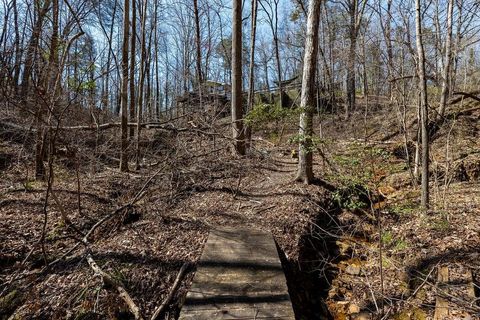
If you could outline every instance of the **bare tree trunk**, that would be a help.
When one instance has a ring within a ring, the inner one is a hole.
[[[392,0],[387,0],[387,14],[386,21],[385,36],[387,51],[387,80],[391,79],[393,75],[393,49],[391,36],[392,30],[391,22],[392,20]],[[393,96],[392,83],[388,80],[388,95],[391,101],[393,100]]]
[[[233,10],[232,33],[232,99],[231,108],[233,129],[234,149],[237,154],[241,155],[245,155],[245,146],[243,124],[242,113],[243,115],[242,104],[242,0],[233,0]]]
[[[368,98],[369,91],[367,69],[366,46],[365,35],[364,33],[361,39],[362,39],[362,60],[363,58],[362,65],[363,95],[365,107],[364,110],[364,142],[367,143],[368,137],[368,127],[367,123],[369,106],[369,96]]]
[[[13,6],[14,17],[14,21],[15,43],[15,58],[14,69],[13,82],[15,93],[19,92],[18,91],[18,83],[20,75],[21,67],[21,63],[22,51],[20,47],[20,37],[18,21],[18,14],[17,1],[13,0],[12,6]]]
[[[24,102],[28,99],[27,94],[28,96],[30,85],[30,79],[32,74],[35,58],[38,48],[39,40],[42,29],[43,21],[50,7],[51,0],[47,0],[43,2],[43,6],[40,7],[41,3],[39,2],[35,2],[35,9],[37,12],[37,17],[34,24],[31,37],[29,43],[26,54],[26,59],[22,79],[22,88],[21,95]]]
[[[107,69],[106,80],[105,85],[104,108],[108,110],[109,108],[109,103],[110,99],[109,95],[110,90],[109,86],[110,76],[110,70],[112,51],[112,42],[115,19],[117,7],[117,0],[114,1],[114,5],[111,24],[109,32],[110,32],[109,37],[110,41],[108,41],[108,45],[109,47],[107,57],[107,66],[106,71]]]
[[[345,117],[347,120],[350,116],[350,113],[354,110],[356,102],[356,86],[355,82],[356,74],[355,70],[356,62],[356,45],[357,41],[356,22],[357,0],[350,1],[349,11],[350,19],[349,34],[349,38],[350,42],[347,61],[347,103],[345,111]]]
[[[159,60],[160,52],[159,54],[158,35],[158,27],[157,23],[158,19],[158,2],[154,0],[154,43],[153,45],[155,49],[154,59],[154,63],[155,69],[154,74],[151,75],[155,77],[155,101],[156,119],[159,120],[161,112],[162,98],[160,92],[160,85],[159,64]],[[167,75],[168,77],[168,69],[166,68]],[[168,107],[165,103],[165,109]]]
[[[458,0],[457,2],[456,0],[457,10],[457,14],[458,16],[456,20],[456,33],[454,49],[452,54],[453,56],[453,68],[451,78],[451,87],[454,89],[456,85],[457,73],[459,61],[460,44],[462,40],[461,33],[461,31],[463,23],[463,0]]]
[[[122,79],[121,102],[121,141],[120,164],[120,171],[124,172],[128,172],[128,159],[127,155],[128,139],[128,86],[129,81],[128,76],[128,69],[129,59],[128,55],[129,43],[129,10],[130,12],[129,4],[129,0],[124,0],[124,10],[123,33],[122,58]]]
[[[263,63],[265,78],[265,82],[266,88],[269,92],[270,88],[269,78],[268,65],[268,61],[264,60]]]
[[[420,126],[421,124],[422,156],[422,166],[421,189],[421,205],[424,210],[428,209],[429,205],[429,143],[428,120],[428,108],[427,83],[425,73],[425,55],[423,43],[421,9],[420,0],[416,0],[416,42],[418,58],[418,73],[420,85],[421,105],[421,119]]]
[[[204,74],[203,72],[204,77],[207,77],[209,73],[210,69],[210,58],[212,54],[212,25],[210,11],[210,6],[207,2],[207,50],[205,56],[205,61]]]
[[[273,36],[274,52],[275,56],[277,73],[278,87],[280,107],[284,108],[283,103],[283,98],[284,94],[283,92],[282,77],[282,73],[280,55],[279,49],[278,28],[278,8],[279,0],[273,0],[273,7],[271,2],[267,1],[267,2],[260,1],[258,2],[262,7],[267,17],[268,22]],[[268,9],[264,5],[268,5],[270,10],[266,10]]]
[[[37,107],[36,122],[37,128],[37,132],[35,154],[35,178],[38,180],[44,180],[46,172],[44,165],[46,147],[47,133],[43,122],[45,109],[44,102],[40,102]],[[49,62],[47,74],[45,81],[45,86],[52,90],[54,85],[55,77],[55,71],[58,60],[57,56],[58,38],[58,0],[54,0],[53,6],[52,29]],[[31,54],[27,52],[27,60],[24,73],[24,81],[22,90],[28,90],[21,95],[28,100],[28,91],[30,78],[33,66],[34,58],[37,49],[40,34],[40,30],[33,30],[31,41],[36,41],[35,47],[32,48]],[[37,21],[35,28],[42,25],[42,22],[38,23],[39,21],[43,21],[43,17],[47,14],[49,7],[44,6],[38,14]],[[51,2],[47,0],[48,4],[44,4],[49,6]],[[27,62],[29,65],[29,69],[27,72]]]
[[[347,120],[350,116],[350,113],[354,110],[356,103],[356,51],[358,34],[360,29],[363,18],[363,14],[368,0],[346,0],[343,6],[347,9],[350,20],[349,25],[349,38],[350,42],[349,47],[347,61],[347,102],[345,110],[345,117]]]
[[[197,79],[197,83],[200,102],[200,107],[201,109],[203,104],[202,99],[202,80],[203,82],[202,75],[201,62],[202,58],[201,53],[201,44],[200,23],[198,5],[198,0],[193,0],[194,9],[195,23],[196,45],[196,57]]]
[[[311,183],[314,177],[313,170],[313,145],[312,141],[313,131],[313,116],[315,109],[314,97],[315,93],[315,82],[316,66],[318,46],[319,21],[321,0],[310,0],[309,5],[307,21],[307,33],[305,45],[302,86],[300,107],[302,111],[300,118],[300,126],[299,133],[300,137],[298,170],[296,180],[307,184]]]
[[[130,41],[131,41],[130,54],[130,76],[129,74],[130,80],[130,97],[129,120],[131,122],[135,122],[136,100],[136,93],[135,89],[136,85],[135,81],[136,47],[136,13],[137,9],[136,1],[140,0],[132,0],[132,10],[131,29],[132,31]],[[135,128],[131,127],[129,131],[129,137],[133,139]]]
[[[275,46],[275,54],[277,66],[277,71],[278,87],[279,97],[280,107],[283,108],[284,106],[284,102],[283,104],[284,98],[284,91],[282,81],[281,69],[281,65],[279,51],[278,36],[275,36],[274,40]]]
[[[451,46],[452,38],[452,24],[454,0],[448,0],[447,27],[447,32],[445,46],[445,59],[443,72],[442,87],[440,102],[439,111],[436,117],[436,121],[442,121],[445,113],[447,100],[449,93],[450,74],[452,55],[452,44]]]
[[[142,114],[143,104],[144,88],[146,68],[146,30],[146,11],[148,3],[147,4],[148,0],[143,0],[141,28],[141,54],[140,71],[139,78],[140,82],[138,94],[137,118],[136,135],[136,146],[135,144],[136,153],[135,151],[136,157],[136,170],[140,170],[140,138],[141,128]]]
[[[258,0],[252,0],[251,7],[252,7],[251,26],[250,49],[250,54],[249,77],[249,82],[248,103],[247,107],[246,114],[253,109],[254,99],[254,83],[255,51],[256,29],[257,22]],[[251,141],[251,126],[246,126],[246,142],[249,148],[250,147]]]
[[[52,15],[52,28],[51,43],[49,59],[49,86],[52,91],[53,89],[57,75],[58,63],[58,55],[59,33],[59,0],[53,0],[52,3],[53,12]]]
[[[283,108],[284,106],[284,93],[282,81],[282,73],[280,56],[279,49],[278,28],[278,0],[274,0],[275,4],[275,29],[274,36],[275,54],[277,66],[277,73],[278,83],[279,95],[280,107]]]
[[[420,156],[421,144],[421,125],[420,127],[421,119],[421,96],[419,93],[417,99],[418,103],[417,108],[417,120],[419,125],[417,129],[417,137],[415,147],[414,169],[413,175],[418,186],[418,184],[420,173],[420,165],[421,159],[420,161],[421,155]]]

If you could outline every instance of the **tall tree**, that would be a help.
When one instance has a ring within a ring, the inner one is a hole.
[[[22,98],[24,103],[28,105],[30,90],[30,83],[36,56],[38,52],[39,48],[38,48],[43,21],[49,11],[50,7],[51,1],[45,1],[42,7],[40,3],[35,3],[36,14],[37,12],[36,19],[30,40],[25,63],[25,68],[23,72],[22,89]],[[36,135],[35,152],[35,176],[37,180],[44,180],[46,172],[44,164],[45,152],[46,130],[44,126],[44,115],[45,109],[43,103],[38,103],[36,114],[36,127],[37,131]],[[54,4],[55,10],[53,21],[53,25],[51,43],[51,49],[56,51],[56,47],[58,44],[58,2]],[[53,70],[56,60],[57,62],[56,55],[50,52],[49,65],[47,75],[46,84],[52,84],[52,82],[48,76]]]
[[[254,81],[255,59],[255,49],[257,18],[258,4],[258,0],[252,0],[251,5],[252,14],[251,17],[251,25],[250,48],[250,54],[249,77],[249,87],[246,114],[253,109],[254,99]],[[247,126],[245,131],[246,133],[246,141],[248,145],[250,145],[251,135],[251,127]]]
[[[136,170],[140,170],[140,142],[141,126],[143,106],[144,100],[143,100],[145,92],[144,91],[145,78],[147,66],[146,61],[146,11],[149,0],[143,0],[142,12],[141,19],[141,56],[140,67],[139,82],[140,80],[138,95],[137,115],[136,138],[136,147],[135,145],[136,153],[136,167],[135,165]]]
[[[243,125],[242,92],[242,0],[233,0],[232,29],[232,97],[231,108],[233,131],[234,149],[237,154],[241,155],[245,155],[246,152]]]
[[[271,30],[273,38],[274,50],[276,64],[277,74],[278,87],[279,97],[280,106],[283,107],[283,99],[284,93],[282,81],[282,72],[280,52],[279,44],[278,27],[278,12],[279,0],[269,0],[265,1],[258,1],[267,16],[267,20]]]
[[[201,43],[200,24],[200,20],[198,6],[198,0],[193,0],[194,10],[195,24],[196,58],[196,63],[197,85],[200,101],[200,105],[202,105],[202,71],[201,64],[202,60],[201,51]]]
[[[443,119],[445,112],[447,100],[449,93],[449,88],[451,71],[452,51],[452,24],[453,12],[454,0],[448,0],[447,25],[447,31],[445,45],[445,56],[443,72],[442,77],[442,88],[440,100],[439,111],[437,115],[437,121]]]
[[[393,0],[387,0],[385,14],[386,16],[384,21],[383,14],[384,11],[383,6],[383,2],[379,1],[378,4],[378,11],[379,19],[386,45],[387,65],[388,92],[387,93],[390,100],[393,100],[392,82],[388,81],[392,79],[394,69],[393,62],[393,56],[392,33],[392,4]]]
[[[422,149],[422,165],[421,188],[421,205],[424,209],[428,209],[429,203],[429,143],[428,120],[428,107],[427,84],[426,78],[425,55],[422,29],[422,16],[420,0],[416,0],[415,5],[416,13],[415,17],[416,35],[416,43],[418,59],[417,69],[418,73],[420,93],[420,118]]]
[[[300,107],[302,111],[300,116],[299,133],[300,138],[298,170],[296,180],[307,184],[311,183],[314,177],[313,170],[313,145],[312,141],[313,131],[313,115],[315,111],[315,83],[316,67],[318,48],[318,43],[320,8],[321,0],[309,0],[309,4],[307,20],[307,33],[305,43],[305,49],[303,67],[303,72],[301,98]]]
[[[18,18],[18,14],[17,1],[13,0],[12,3],[14,15],[14,22],[15,44],[15,53],[14,74],[13,79],[14,89],[17,94],[18,88],[18,83],[20,75],[21,69],[21,63],[22,51],[20,45],[20,40],[21,42],[20,36]]]
[[[130,25],[129,21],[129,17],[130,5],[129,0],[124,0],[123,34],[122,55],[122,76],[121,99],[121,141],[120,164],[120,171],[124,172],[128,172],[128,158],[127,154],[128,140],[128,94],[129,72],[128,68],[129,64],[129,37],[130,39],[129,31]]]
[[[357,40],[363,17],[363,14],[368,0],[346,0],[341,2],[348,14],[350,21],[349,20],[348,31],[349,45],[347,61],[347,101],[345,113],[346,118],[350,118],[350,112],[354,110],[356,103],[356,58]]]
[[[27,96],[29,92],[31,76],[33,71],[34,63],[38,52],[38,48],[40,37],[42,30],[43,22],[50,8],[51,0],[47,0],[43,2],[39,1],[35,1],[34,5],[36,14],[34,15],[35,19],[29,43],[26,53],[26,58],[24,65],[24,69],[22,79],[22,89],[21,93],[25,103]]]
[[[131,0],[132,11],[131,28],[132,31],[130,39],[131,43],[130,48],[130,76],[129,74],[130,80],[130,99],[129,118],[130,122],[134,122],[135,118],[136,102],[136,91],[135,74],[136,40],[136,34],[137,36],[136,27],[136,13],[137,9],[136,0]],[[130,127],[129,132],[129,137],[132,138],[134,137],[134,127]]]

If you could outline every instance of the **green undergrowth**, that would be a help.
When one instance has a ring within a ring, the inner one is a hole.
[[[334,193],[334,199],[340,207],[351,210],[364,209],[368,209],[370,203],[374,200],[373,198],[380,182],[385,176],[398,170],[391,160],[392,156],[388,151],[378,147],[366,145],[362,143],[355,142],[348,145],[344,151],[340,154],[334,155],[331,160],[331,170],[326,174],[326,178],[337,186],[337,190]]]

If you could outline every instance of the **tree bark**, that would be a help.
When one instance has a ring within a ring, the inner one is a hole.
[[[392,33],[392,0],[387,0],[387,10],[386,27],[385,36],[387,51],[387,79],[390,80],[393,75],[394,68],[393,63],[393,58]],[[393,100],[393,95],[392,84],[389,80],[388,85],[388,95],[391,101]]]
[[[120,164],[120,172],[128,172],[128,159],[127,155],[128,137],[128,82],[129,81],[128,76],[129,71],[128,69],[129,59],[128,55],[129,43],[129,10],[130,12],[129,4],[129,0],[124,0],[123,42],[122,49],[122,78],[121,101],[121,141]]]
[[[201,53],[201,44],[200,23],[198,5],[198,0],[193,0],[194,9],[195,23],[196,45],[196,61],[197,87],[199,95],[200,103],[200,109],[203,105],[202,100],[202,81],[203,83],[202,75],[201,62],[202,58]]]
[[[141,127],[143,103],[144,89],[146,65],[146,28],[146,11],[148,0],[143,0],[141,28],[141,50],[140,73],[139,78],[140,82],[138,94],[137,118],[136,135],[136,143],[135,148],[136,158],[136,170],[140,170],[140,141]]]
[[[424,210],[428,209],[429,205],[429,143],[428,120],[428,107],[427,84],[425,73],[425,54],[423,42],[421,9],[420,0],[416,0],[416,43],[418,58],[418,71],[421,102],[420,107],[421,128],[422,152],[422,165],[421,188],[421,205]]]
[[[345,118],[348,119],[351,113],[354,109],[356,104],[356,57],[357,37],[358,33],[357,19],[358,13],[358,0],[349,0],[347,3],[348,12],[350,20],[349,27],[349,41],[350,41],[348,53],[347,64],[347,102],[345,112]]]
[[[350,113],[354,110],[356,102],[356,94],[355,90],[356,88],[355,80],[356,74],[355,70],[356,60],[356,51],[357,35],[355,26],[356,22],[357,0],[353,0],[350,4],[349,9],[350,20],[349,33],[349,38],[350,42],[347,61],[347,103],[345,111],[345,117],[347,120],[350,116]]]
[[[135,83],[135,71],[136,49],[136,10],[137,12],[136,5],[136,0],[132,0],[132,10],[131,29],[132,31],[130,40],[131,44],[130,51],[131,49],[130,58],[130,73],[129,77],[130,83],[130,99],[129,120],[131,122],[135,122],[136,101],[135,88],[136,84]],[[133,139],[135,129],[130,127],[129,133],[129,137]]]
[[[249,79],[248,105],[247,106],[246,114],[253,109],[254,101],[254,84],[255,50],[256,32],[257,18],[258,4],[258,0],[252,0],[251,5],[252,9],[251,24],[250,51]],[[251,140],[251,127],[246,125],[246,143],[250,148]]]
[[[28,96],[30,85],[30,80],[33,70],[34,63],[36,55],[38,48],[39,40],[42,29],[43,21],[50,7],[51,0],[46,0],[40,8],[41,2],[35,2],[35,6],[37,11],[37,17],[34,24],[31,37],[29,43],[26,54],[26,58],[24,68],[22,79],[22,88],[21,95],[24,103],[28,100]]]
[[[445,114],[446,106],[450,88],[449,89],[451,63],[452,57],[452,44],[451,46],[452,38],[452,27],[453,11],[454,1],[452,0],[448,0],[447,27],[447,32],[445,46],[445,59],[443,72],[442,87],[441,95],[440,100],[439,111],[436,118],[436,121],[442,121]]]
[[[279,97],[280,107],[282,108],[284,107],[283,103],[283,99],[284,93],[282,82],[282,74],[280,54],[279,50],[278,27],[278,8],[279,0],[273,0],[273,8],[271,2],[266,2],[270,9],[270,11],[266,9],[265,5],[263,1],[258,2],[262,7],[267,17],[270,28],[272,32],[275,58],[277,74],[278,86]]]
[[[13,82],[15,93],[19,92],[18,91],[18,82],[20,77],[21,67],[21,63],[22,51],[20,47],[20,37],[18,21],[18,14],[17,1],[13,0],[12,6],[13,6],[14,18],[14,22],[15,44],[15,60],[14,69]]]
[[[113,30],[114,30],[115,19],[117,7],[117,0],[114,1],[114,5],[111,24],[109,32],[109,37],[110,41],[108,41],[108,46],[109,46],[108,50],[107,59],[107,66],[106,71],[107,71],[105,84],[106,86],[105,90],[104,103],[104,107],[107,111],[109,108],[109,103],[110,99],[109,95],[110,90],[109,86],[110,76],[110,70],[112,51]],[[118,115],[118,112],[115,113]]]
[[[244,133],[243,127],[242,110],[242,0],[233,0],[233,5],[232,38],[232,99],[231,108],[233,129],[234,149],[235,152],[240,155],[246,155]]]
[[[313,170],[313,145],[312,141],[313,131],[313,116],[315,109],[314,97],[315,91],[315,82],[316,66],[318,47],[318,42],[320,7],[321,0],[310,0],[309,5],[307,21],[307,33],[305,45],[302,86],[300,107],[302,111],[300,118],[300,125],[299,134],[300,138],[298,170],[296,180],[307,184],[311,183],[314,177]]]

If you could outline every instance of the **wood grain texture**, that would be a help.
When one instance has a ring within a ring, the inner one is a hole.
[[[295,319],[289,296],[285,278],[273,238],[270,234],[261,231],[241,229],[217,229],[211,231],[198,266],[193,283],[185,299],[179,320],[200,319],[268,319],[291,320]]]

